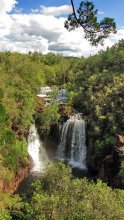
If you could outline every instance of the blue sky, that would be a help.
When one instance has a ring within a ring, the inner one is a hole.
[[[104,17],[110,17],[115,18],[117,25],[117,34],[111,34],[105,41],[103,46],[93,47],[84,37],[84,33],[82,27],[69,33],[64,27],[64,23],[68,15],[72,10],[70,4],[70,0],[7,0],[0,0],[0,51],[17,51],[22,53],[26,53],[30,51],[36,51],[41,52],[46,55],[48,52],[61,53],[66,56],[77,56],[77,57],[93,55],[99,52],[99,50],[104,50],[109,47],[118,42],[119,40],[124,39],[124,15],[123,11],[124,7],[124,0],[93,0],[96,7],[99,11],[99,19],[102,19]],[[77,7],[81,1],[78,0],[74,0],[75,6]]]
[[[105,13],[102,16],[104,15],[105,17],[109,16],[110,17],[115,18],[117,25],[117,27],[124,26],[124,0],[93,0],[94,3],[97,9],[100,9],[98,10]],[[68,5],[70,4],[70,0],[18,0],[18,4],[17,7],[25,9],[22,11],[28,13],[29,13],[31,9],[35,9],[39,8],[40,5],[43,5],[47,7],[51,6],[55,6]],[[78,4],[79,6],[80,0],[74,0],[75,5],[77,8]]]

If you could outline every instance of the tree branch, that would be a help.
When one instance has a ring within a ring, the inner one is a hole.
[[[86,28],[80,21],[77,17],[75,9],[73,0],[71,0],[72,10],[73,10],[73,14],[78,24],[80,24],[80,25],[85,31],[93,34],[98,33],[103,31],[101,30],[94,31],[90,30],[86,29]]]

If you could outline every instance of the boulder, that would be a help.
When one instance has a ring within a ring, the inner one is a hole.
[[[124,144],[124,136],[120,135],[117,135],[117,142],[119,146],[123,146]]]

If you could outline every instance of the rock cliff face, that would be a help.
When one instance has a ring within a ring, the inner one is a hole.
[[[115,147],[113,147],[113,150],[111,155],[106,156],[102,163],[101,167],[99,171],[99,178],[107,182],[108,182],[108,184],[114,187],[121,188],[123,188],[124,186],[123,181],[124,183],[124,137],[120,135],[117,135],[117,143]]]
[[[29,175],[32,165],[32,161],[30,157],[29,159],[30,161],[28,166],[24,168],[18,170],[18,172],[17,172],[15,177],[9,181],[5,180],[7,179],[2,179],[0,182],[0,192],[6,193],[10,195],[12,195],[17,189],[19,185],[22,181],[23,179]]]

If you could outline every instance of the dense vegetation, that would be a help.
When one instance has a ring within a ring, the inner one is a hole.
[[[20,199],[16,197],[12,198],[12,202],[10,206],[9,210],[7,214],[8,218],[4,217],[0,219],[9,220],[11,219],[16,220],[43,220],[64,220],[68,219],[73,220],[92,220],[112,220],[116,219],[120,220],[123,219],[124,215],[123,198],[124,200],[124,191],[120,190],[114,190],[114,191],[105,184],[98,180],[97,183],[90,182],[86,179],[76,179],[72,177],[70,168],[65,166],[64,164],[58,163],[52,167],[45,173],[43,177],[33,183],[31,187],[28,187],[28,194],[27,198],[23,197]],[[14,200],[16,201],[16,204],[13,204]]]
[[[26,55],[17,53],[1,52],[0,55],[0,164],[1,170],[0,175],[0,179],[7,178],[11,178],[18,169],[26,165],[28,161],[27,158],[27,145],[25,139],[28,133],[29,128],[33,120],[32,116],[35,111],[36,106],[42,105],[42,101],[36,100],[36,95],[42,85],[46,83],[55,84],[56,79],[58,83],[62,83],[62,78],[66,68],[66,61],[62,61],[65,59],[63,57],[52,54],[51,53],[46,56],[42,56],[42,54],[34,53],[32,54],[30,53]],[[47,117],[52,109],[51,105],[51,110],[48,108],[47,110],[48,114],[44,113],[43,119],[49,124],[53,118],[49,121]],[[64,67],[63,62],[65,62],[65,66]],[[61,70],[58,69],[62,66]],[[55,103],[53,107],[54,110]],[[57,109],[57,105],[55,108]]]
[[[116,134],[124,135],[124,118],[123,116],[124,110],[124,41],[122,40],[110,49],[108,48],[105,52],[101,51],[98,55],[92,56],[88,58],[65,58],[59,54],[56,55],[51,53],[44,55],[37,53],[21,54],[17,53],[3,52],[0,53],[0,184],[4,179],[8,181],[13,178],[19,169],[26,166],[28,163],[27,144],[26,139],[30,125],[34,122],[32,115],[39,109],[43,108],[45,112],[39,111],[37,115],[42,119],[42,128],[48,130],[51,123],[55,122],[59,119],[58,106],[55,101],[49,106],[44,109],[44,105],[43,101],[35,98],[41,86],[46,84],[51,86],[64,87],[68,90],[68,103],[83,114],[87,122],[87,136],[88,152],[90,160],[88,165],[98,172],[102,159],[112,151],[112,147],[116,144]],[[85,180],[71,180],[69,170],[62,166],[51,168],[51,177],[49,171],[39,182],[35,184],[35,189],[31,196],[31,201],[26,203],[18,202],[19,206],[13,206],[15,200],[19,201],[18,197],[12,199],[1,193],[1,200],[3,200],[0,211],[0,219],[8,220],[11,219],[4,209],[12,206],[12,216],[17,215],[16,219],[33,219],[34,214],[38,217],[35,219],[50,219],[50,214],[55,219],[72,219],[123,219],[124,214],[122,208],[123,191],[116,191],[112,192],[110,188],[98,181],[96,185]],[[110,207],[108,198],[104,196],[110,194],[112,203]],[[123,168],[120,173],[123,177],[124,170]],[[55,177],[54,172],[61,176]],[[97,200],[101,201],[98,207]],[[47,214],[45,211],[44,207],[47,207]],[[60,187],[60,195],[57,187]],[[46,183],[48,187],[44,189]],[[70,192],[73,195],[70,197]]]

